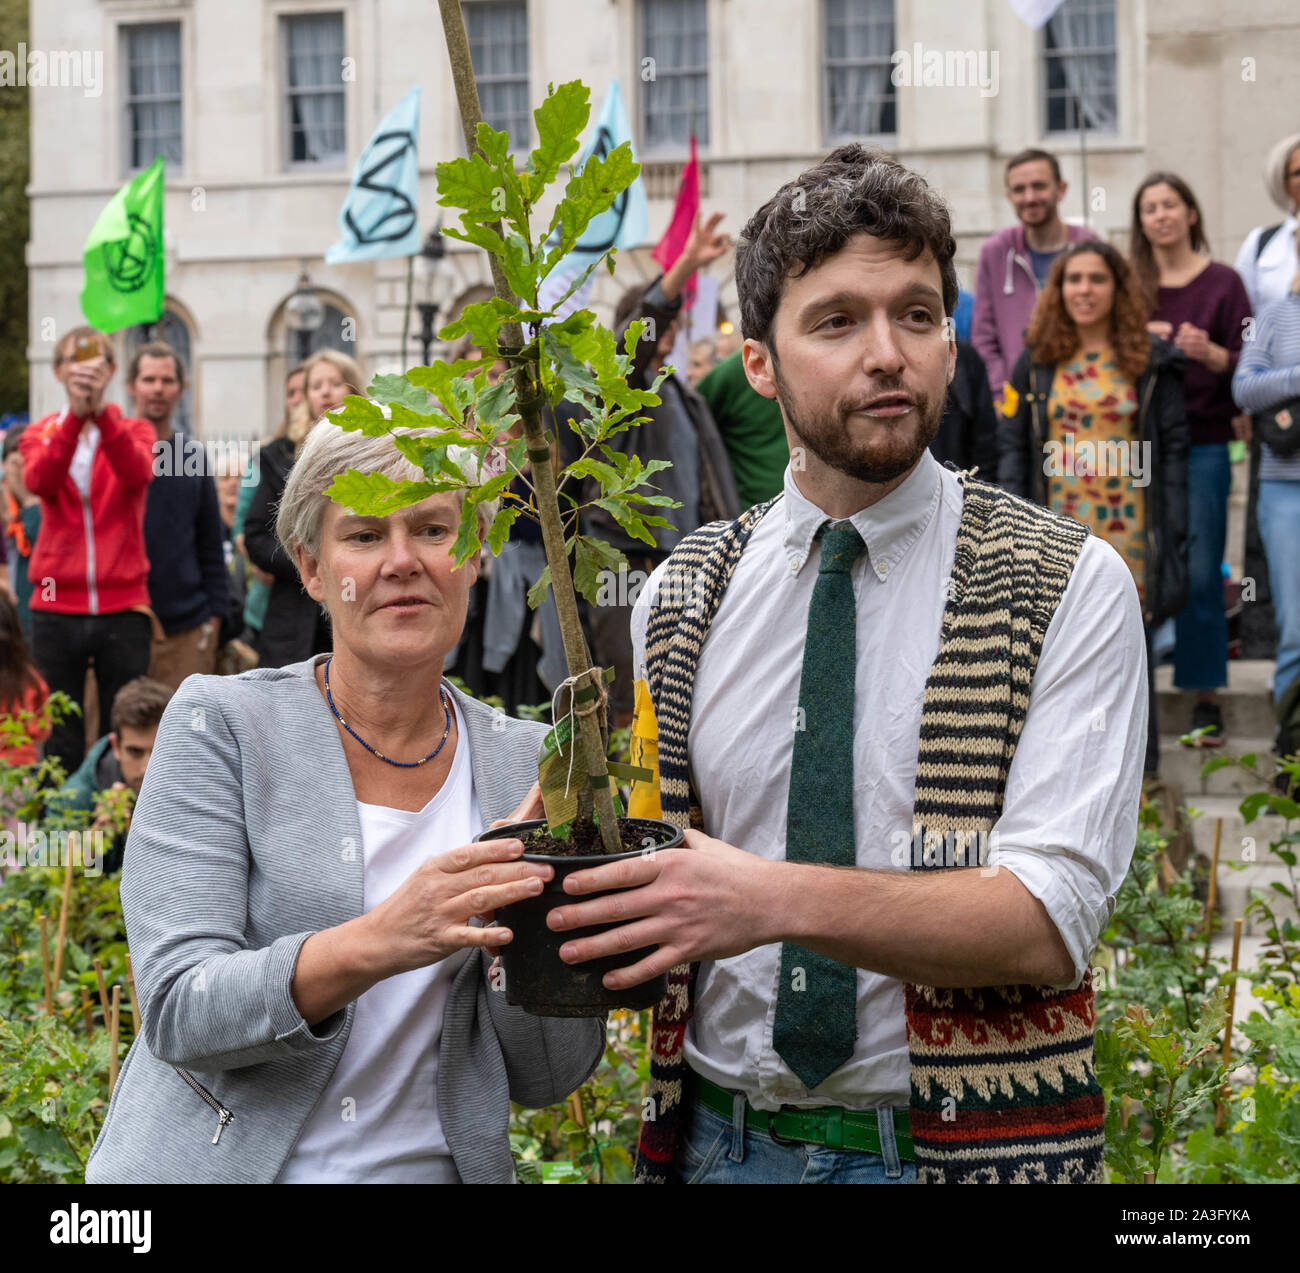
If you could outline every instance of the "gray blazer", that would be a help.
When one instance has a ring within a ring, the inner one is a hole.
[[[191,676],[166,708],[127,840],[121,895],[143,1021],[142,1037],[130,1048],[85,1174],[88,1183],[261,1183],[275,1180],[339,1062],[353,1021],[354,1003],[310,1027],[296,1009],[289,990],[300,947],[310,935],[362,915],[364,854],[350,773],[331,712],[314,683],[312,668],[321,657],[231,677]],[[464,950],[446,1003],[437,1077],[439,1115],[458,1173],[465,1182],[510,1182],[514,1177],[507,1132],[510,1099],[535,1108],[561,1099],[588,1078],[604,1052],[604,1021],[538,1018],[508,1005],[488,981],[486,952]],[[534,780],[542,725],[510,719],[457,692],[467,729],[475,791],[485,823],[509,816]],[[184,1068],[233,1116],[213,1143],[223,1119],[172,1066]]]

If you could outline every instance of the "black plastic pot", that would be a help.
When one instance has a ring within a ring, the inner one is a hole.
[[[565,892],[562,885],[569,874],[642,855],[641,850],[614,855],[558,856],[525,852],[523,860],[551,865],[555,873],[538,895],[496,910],[496,922],[512,931],[513,940],[502,949],[505,1001],[535,1015],[550,1017],[599,1017],[616,1008],[639,1010],[654,1006],[666,992],[667,974],[621,992],[604,988],[601,977],[611,970],[637,963],[654,948],[650,947],[576,965],[565,964],[557,953],[564,942],[604,932],[618,924],[603,924],[557,932],[547,927],[546,914],[559,906],[609,895],[605,893],[584,894],[580,897]],[[620,819],[622,827],[630,823],[659,850],[679,846],[684,838],[681,830],[670,823],[651,819]],[[524,838],[530,831],[546,825],[544,819],[507,824],[484,831],[479,839]]]

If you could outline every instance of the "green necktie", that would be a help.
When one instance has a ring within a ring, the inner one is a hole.
[[[799,695],[802,719],[796,719],[789,792],[786,861],[843,866],[856,865],[853,795],[853,726],[856,655],[856,608],[849,570],[866,545],[849,521],[822,526],[820,566],[809,610]],[[774,1049],[808,1089],[813,1089],[852,1056],[856,1039],[856,968],[796,945],[784,942],[773,1036]]]

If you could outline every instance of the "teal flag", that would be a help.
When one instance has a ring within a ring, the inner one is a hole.
[[[640,175],[615,201],[609,209],[592,220],[574,250],[559,263],[541,284],[539,302],[543,309],[549,309],[584,271],[612,247],[623,250],[643,244],[648,236],[648,204],[643,183]],[[595,128],[580,153],[574,167],[577,172],[592,154],[603,156],[625,142],[630,143],[635,160],[635,148],[619,85],[616,79],[608,89]],[[589,278],[557,311],[558,319],[585,306],[591,283]]]
[[[80,305],[87,322],[105,332],[113,332],[130,326],[157,321],[162,316],[164,297],[163,195],[164,161],[160,155],[153,164],[120,189],[100,214],[83,248],[85,276]]]
[[[351,184],[339,214],[340,240],[326,251],[324,260],[331,264],[411,256],[419,251],[418,202],[418,120],[420,93],[418,84],[384,117],[355,166]]]

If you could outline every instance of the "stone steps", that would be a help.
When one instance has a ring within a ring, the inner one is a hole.
[[[1267,739],[1270,747],[1276,732],[1276,722],[1272,701],[1272,684],[1274,665],[1271,660],[1230,660],[1228,666],[1229,685],[1218,693],[1227,740],[1225,746],[1240,754],[1248,750],[1243,741]],[[1156,669],[1157,716],[1162,742],[1167,737],[1175,739],[1190,730],[1194,695],[1176,690],[1173,685],[1173,666],[1165,665]]]

